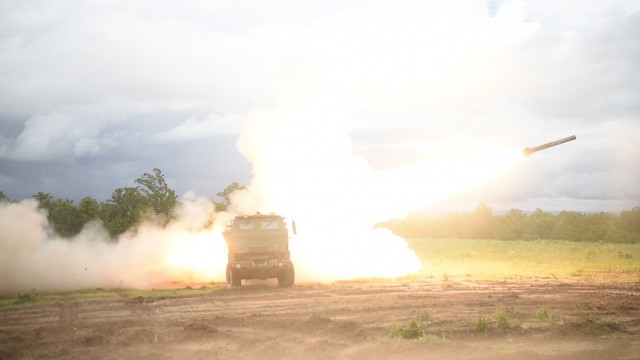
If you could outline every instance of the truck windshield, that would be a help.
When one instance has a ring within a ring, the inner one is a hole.
[[[257,220],[253,219],[254,220],[245,220],[236,222],[235,226],[238,230],[242,231],[261,230],[279,230],[284,229],[284,224],[280,221],[276,220],[264,219]]]
[[[253,223],[249,222],[238,223],[238,228],[241,230],[252,230],[256,227],[255,226]]]
[[[280,229],[280,224],[279,222],[271,221],[266,221],[261,223],[261,229],[266,230],[276,230]]]

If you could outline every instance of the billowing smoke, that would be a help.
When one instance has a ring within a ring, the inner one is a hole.
[[[349,123],[349,113],[326,91],[305,91],[306,87],[302,86],[284,97],[277,108],[259,111],[247,120],[238,142],[239,151],[252,163],[253,179],[246,190],[236,194],[233,204],[239,213],[263,212],[275,212],[297,221],[299,234],[291,243],[292,255],[298,273],[303,279],[316,281],[368,277],[395,277],[405,275],[420,268],[420,262],[404,240],[383,229],[376,229],[375,224],[393,217],[403,217],[413,210],[436,203],[491,179],[515,165],[523,156],[517,151],[494,148],[490,145],[465,141],[454,147],[444,147],[439,154],[426,161],[403,165],[384,172],[372,170],[364,159],[353,153],[350,139],[344,126]]]
[[[292,241],[291,250],[298,277],[307,280],[321,281],[365,277],[392,277],[404,275],[419,268],[419,261],[404,240],[395,236],[385,229],[374,229],[375,222],[387,219],[393,209],[385,194],[387,185],[369,167],[366,161],[352,153],[351,142],[343,127],[350,115],[328,97],[316,96],[310,98],[294,95],[284,100],[277,108],[258,112],[248,119],[238,142],[239,149],[252,163],[253,179],[246,191],[237,194],[234,199],[236,210],[242,213],[261,212],[265,213],[276,212],[296,221],[299,234]]]
[[[69,239],[57,237],[49,226],[45,211],[38,209],[36,200],[27,200],[17,203],[0,202],[0,271],[4,274],[0,279],[0,293],[4,294],[33,289],[40,291],[53,290],[71,290],[81,288],[139,288],[162,287],[171,281],[203,281],[207,278],[222,279],[226,259],[224,243],[217,237],[212,225],[213,207],[210,202],[189,196],[177,210],[177,219],[163,227],[149,222],[124,234],[116,241],[111,241],[105,229],[98,223],[90,223],[75,237]],[[195,258],[189,267],[182,266],[182,257],[197,246],[206,252],[206,266],[200,258]]]
[[[327,281],[367,276],[388,277],[404,275],[419,268],[419,262],[404,240],[383,229],[373,230],[374,224],[389,215],[389,203],[382,198],[382,185],[364,160],[352,154],[350,140],[341,126],[348,114],[334,104],[318,102],[303,102],[299,104],[285,102],[281,107],[256,113],[247,120],[238,143],[239,149],[253,164],[253,179],[246,191],[238,193],[232,200],[232,212],[215,214],[211,201],[187,194],[175,212],[175,219],[163,226],[149,221],[111,241],[100,223],[90,223],[75,237],[68,239],[55,235],[47,221],[46,213],[32,200],[0,204],[0,271],[5,274],[0,281],[0,289],[3,293],[34,289],[43,291],[101,287],[145,288],[165,286],[173,281],[223,281],[226,262],[226,248],[221,236],[222,224],[234,214],[249,214],[259,211],[266,213],[276,212],[298,223],[299,235],[292,238],[291,248],[300,281]]]
[[[303,96],[295,94],[284,98],[278,107],[255,112],[246,119],[237,145],[240,151],[252,164],[252,180],[245,190],[233,193],[230,212],[216,213],[211,201],[187,193],[175,211],[175,218],[166,225],[148,221],[111,241],[100,223],[89,223],[75,238],[65,239],[56,236],[48,224],[45,212],[39,209],[35,200],[0,204],[0,271],[5,275],[0,280],[0,292],[7,293],[31,289],[43,290],[65,290],[100,287],[147,288],[194,282],[224,281],[227,252],[221,233],[225,222],[236,214],[277,213],[297,222],[298,234],[292,237],[290,246],[298,281],[328,281],[366,277],[396,277],[405,275],[420,268],[420,262],[404,240],[385,229],[376,229],[375,224],[395,216],[404,216],[418,206],[438,201],[494,176],[518,162],[511,152],[481,153],[476,145],[469,151],[451,151],[438,159],[394,169],[388,173],[374,172],[366,161],[353,153],[350,139],[343,125],[349,123],[349,113],[329,96]]]

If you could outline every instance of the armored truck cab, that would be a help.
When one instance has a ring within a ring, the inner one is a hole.
[[[280,287],[289,287],[293,285],[295,280],[295,270],[290,258],[289,245],[289,234],[283,217],[273,214],[269,215],[258,214],[246,216],[238,216],[228,223],[223,235],[228,248],[228,262],[226,270],[226,281],[228,286],[240,286],[243,279],[258,279],[277,278]]]

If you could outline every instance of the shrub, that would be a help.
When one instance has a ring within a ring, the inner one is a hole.
[[[538,321],[545,322],[549,321],[551,318],[551,317],[547,309],[545,308],[541,308],[537,310],[536,309],[535,316]]]
[[[426,324],[427,323],[431,320],[431,316],[427,310],[423,310],[418,312],[415,318],[419,321]]]
[[[408,323],[403,326],[396,324],[392,325],[392,337],[396,338],[405,339],[419,339],[426,335],[426,331],[425,324],[412,318]]]
[[[483,316],[479,316],[474,322],[472,325],[472,330],[476,332],[479,332],[488,333],[491,327],[489,320],[489,319]]]
[[[633,257],[633,255],[631,253],[627,252],[618,251],[618,258],[621,259],[632,259]]]
[[[432,336],[427,333],[427,323],[431,320],[431,316],[427,310],[422,310],[417,313],[411,320],[404,325],[393,324],[391,330],[391,335],[393,338],[406,339],[423,339],[430,340]]]
[[[33,291],[27,291],[23,292],[19,292],[16,296],[15,303],[18,304],[22,304],[35,301],[36,299],[35,295]]]
[[[536,319],[541,322],[545,322],[549,323],[552,327],[554,327],[558,325],[558,320],[553,318],[549,313],[547,309],[545,308],[541,308],[537,310],[536,309],[535,315]]]
[[[505,308],[499,308],[496,312],[495,314],[496,326],[501,329],[509,329],[510,327],[510,321],[509,321],[507,312]]]

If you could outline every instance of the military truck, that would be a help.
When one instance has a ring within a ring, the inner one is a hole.
[[[226,270],[226,281],[228,286],[241,286],[242,279],[258,279],[277,278],[280,287],[290,287],[294,284],[295,278],[294,266],[290,259],[289,242],[289,235],[285,220],[282,216],[273,214],[265,215],[258,213],[254,215],[237,216],[227,224],[223,236],[228,248],[228,262]],[[295,235],[295,221],[292,226]]]

